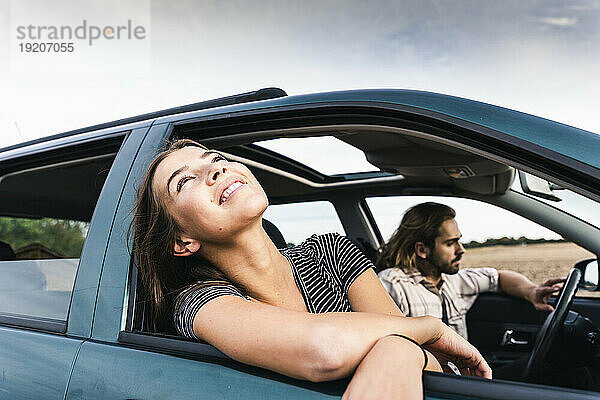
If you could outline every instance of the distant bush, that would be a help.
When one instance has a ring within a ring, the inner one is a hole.
[[[522,245],[544,243],[554,243],[567,242],[563,239],[530,239],[523,236],[518,238],[509,237],[495,238],[487,239],[485,242],[471,241],[462,245],[466,248],[473,248],[495,246],[507,246]]]

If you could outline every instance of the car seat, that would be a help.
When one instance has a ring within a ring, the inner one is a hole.
[[[2,241],[0,241],[0,261],[7,261],[14,260],[16,259],[16,255],[12,248],[9,244]]]

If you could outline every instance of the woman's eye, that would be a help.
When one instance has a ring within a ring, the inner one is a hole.
[[[214,163],[218,162],[219,161],[227,161],[227,160],[223,155],[219,154],[215,154],[211,162]]]
[[[177,192],[180,192],[184,184],[189,180],[194,179],[194,177],[190,176],[184,176],[178,181],[177,186]]]

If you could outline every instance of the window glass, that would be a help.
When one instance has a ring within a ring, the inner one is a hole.
[[[432,201],[448,205],[456,211],[456,220],[463,236],[461,241],[466,248],[466,252],[462,259],[461,268],[493,267],[499,269],[507,269],[520,272],[535,283],[540,284],[552,277],[566,276],[569,270],[580,260],[595,257],[592,253],[571,242],[564,241],[560,235],[524,218],[493,205],[473,200],[444,197],[404,196],[369,198],[367,202],[385,240],[387,241],[400,223],[403,213],[412,206],[427,201]],[[590,292],[578,291],[578,296],[589,296]]]
[[[345,235],[342,225],[333,205],[329,202],[325,201],[317,201],[313,202],[294,203],[269,206],[263,216],[268,220],[277,226],[283,235],[289,247],[300,243],[313,234],[319,234],[331,232],[335,232]]]
[[[0,161],[0,317],[21,318],[27,326],[28,320],[39,318],[66,321],[80,257],[94,209],[120,143],[116,138],[86,143],[85,147],[73,147],[48,150],[34,157],[12,158]]]
[[[0,313],[16,314],[30,316],[66,320],[69,303],[80,255],[89,224],[83,222],[45,218],[37,219],[5,217],[0,217]]]
[[[363,152],[351,145],[331,136],[324,136],[322,137],[294,138],[285,138],[273,139],[257,142],[255,144],[283,155],[326,175],[379,171],[379,168],[374,166],[367,161]]]
[[[590,224],[600,228],[600,204],[595,201],[578,194],[568,189],[552,184],[552,193],[561,201],[554,201],[535,196],[535,200],[543,202],[568,213],[572,215],[577,216]],[[524,193],[521,186],[520,175],[517,173],[515,179],[511,187],[511,189],[520,193]],[[534,197],[529,195],[527,196]]]

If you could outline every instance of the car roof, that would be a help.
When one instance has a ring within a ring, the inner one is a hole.
[[[38,151],[53,147],[66,145],[75,142],[97,138],[102,138],[108,136],[117,132],[121,132],[143,127],[149,126],[158,118],[169,115],[174,115],[184,113],[193,110],[197,110],[213,108],[228,105],[247,102],[254,102],[260,100],[288,96],[284,91],[278,88],[264,88],[258,90],[190,104],[148,113],[90,126],[35,139],[1,148],[0,153],[22,153],[21,149],[28,148],[34,148]]]
[[[426,111],[441,118],[445,116],[455,118],[485,127],[541,146],[580,161],[596,168],[600,168],[600,157],[597,156],[600,145],[600,135],[570,126],[521,112],[485,103],[447,95],[422,91],[394,89],[372,89],[329,92],[288,96],[281,89],[269,88],[255,91],[173,108],[88,127],[11,146],[0,149],[0,153],[24,148],[29,146],[44,147],[58,141],[62,143],[69,142],[82,134],[86,136],[104,136],[126,128],[146,126],[152,123],[168,123],[176,121],[226,113],[283,107],[329,104],[385,106],[389,105],[402,106],[405,110]]]
[[[405,110],[426,111],[441,118],[445,116],[455,118],[475,124],[536,144],[600,169],[600,158],[596,155],[600,144],[600,135],[581,129],[525,113],[485,103],[443,94],[422,91],[394,89],[367,89],[317,93],[282,97],[274,99],[190,112],[185,115],[169,116],[159,118],[156,123],[174,122],[183,118],[190,119],[225,113],[230,113],[260,109],[295,106],[327,104],[335,103],[342,105],[393,105],[405,107]]]

